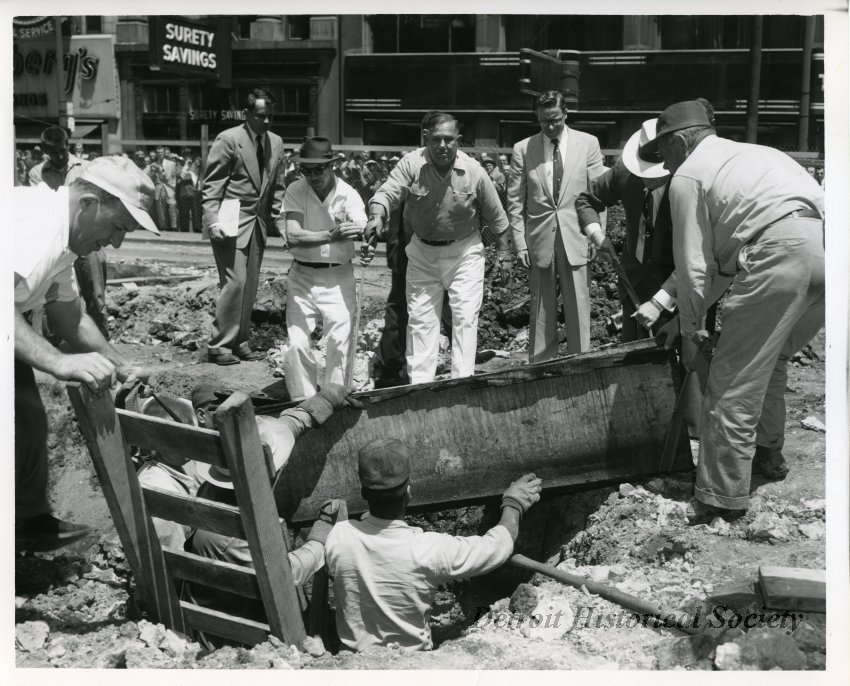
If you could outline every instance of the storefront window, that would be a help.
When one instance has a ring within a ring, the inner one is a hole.
[[[373,53],[398,53],[475,52],[475,15],[370,15],[366,18],[371,27],[373,38]]]
[[[180,112],[179,97],[179,87],[176,85],[145,85],[143,88],[143,111],[145,114],[160,113]]]

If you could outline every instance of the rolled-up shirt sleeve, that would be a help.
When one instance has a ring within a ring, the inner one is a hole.
[[[513,541],[507,529],[501,525],[496,525],[482,536],[448,536],[442,535],[434,568],[437,577],[436,583],[442,583],[451,579],[462,579],[487,573],[499,567],[507,561],[513,550]]]
[[[375,193],[369,201],[370,205],[378,205],[384,208],[386,218],[394,210],[398,208],[406,196],[415,176],[411,156],[413,152],[402,158],[390,173],[387,179]]]
[[[706,297],[710,288],[712,278],[713,242],[712,229],[702,187],[695,179],[677,175],[670,181],[670,194],[672,225],[677,228],[673,233],[673,251],[676,268],[676,297],[679,310],[681,330],[683,337],[700,329],[702,318],[707,310]]]
[[[480,206],[481,215],[487,225],[489,231],[495,235],[501,235],[507,230],[509,225],[506,213],[503,208],[493,181],[483,171],[479,176],[477,187],[477,195]]]

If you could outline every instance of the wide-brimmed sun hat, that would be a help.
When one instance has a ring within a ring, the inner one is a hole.
[[[648,143],[656,138],[656,132],[657,118],[644,121],[640,129],[633,134],[625,144],[621,157],[626,168],[637,177],[649,179],[656,179],[669,175],[669,171],[664,168],[664,162],[658,152],[641,155],[640,151]]]

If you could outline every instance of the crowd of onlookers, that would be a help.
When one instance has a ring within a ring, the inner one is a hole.
[[[161,230],[173,230],[187,232],[201,232],[201,189],[203,182],[200,154],[189,148],[182,148],[178,155],[165,146],[158,146],[149,150],[139,149],[132,153],[124,152],[119,154],[132,158],[141,169],[150,176],[156,186],[156,200],[154,219]],[[334,173],[356,189],[366,203],[387,178],[403,153],[391,152],[370,153],[366,151],[355,151],[347,154],[341,153],[333,165]],[[506,154],[475,153],[470,150],[469,155],[479,161],[493,181],[503,205],[506,206],[506,188],[509,171],[509,160]],[[29,148],[15,148],[15,185],[29,185],[29,171],[46,157],[39,145]],[[286,150],[286,184],[290,184],[301,176],[298,166],[291,158],[292,150]],[[98,152],[86,149],[80,141],[72,145],[72,154],[82,160],[89,160],[99,156]],[[824,187],[824,166],[806,165],[806,171]]]
[[[177,155],[167,146],[158,146],[154,148],[118,153],[132,159],[153,180],[156,190],[156,201],[153,218],[161,230],[201,232],[201,188],[203,183],[202,166],[199,152],[183,147]],[[334,173],[355,188],[366,203],[387,178],[404,152],[377,152],[357,151],[341,154],[334,164]],[[509,170],[509,159],[505,154],[476,153],[469,151],[470,156],[476,159],[484,166],[495,185],[504,206],[506,206],[506,181]],[[15,151],[15,185],[30,185],[30,169],[43,161],[47,156],[40,145],[29,147],[17,147]],[[94,159],[100,155],[99,151],[87,148],[78,141],[71,145],[71,155],[84,161]],[[292,149],[286,151],[286,180],[287,186],[301,176],[298,166],[292,159]]]

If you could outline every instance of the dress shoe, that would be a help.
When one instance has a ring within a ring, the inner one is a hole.
[[[233,365],[240,363],[240,358],[230,353],[225,352],[223,353],[208,353],[208,361],[223,366]]]
[[[707,524],[719,517],[729,522],[733,522],[746,514],[747,509],[740,509],[734,510],[710,505],[703,503],[695,498],[691,498],[686,510],[686,515],[689,526],[706,523]]]
[[[769,480],[774,481],[783,480],[787,475],[789,470],[782,454],[781,449],[756,446],[753,462],[753,470],[761,474]]]
[[[245,361],[256,361],[265,359],[267,357],[267,353],[263,351],[250,351],[250,350],[244,353],[237,351],[236,355],[240,360]]]
[[[42,514],[36,516],[16,521],[15,528],[16,550],[24,550],[32,552],[46,552],[56,550],[72,543],[92,533],[92,529],[87,526],[74,524],[57,518],[49,514]]]

